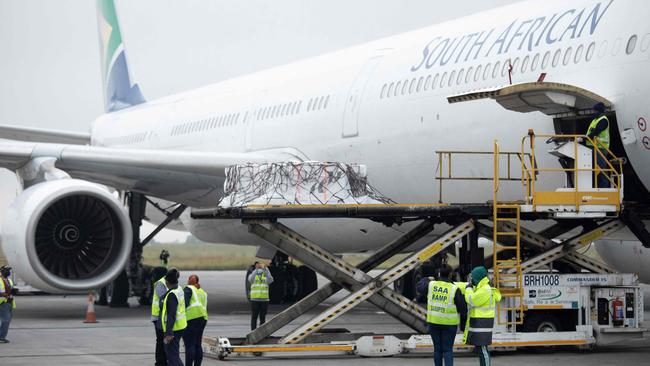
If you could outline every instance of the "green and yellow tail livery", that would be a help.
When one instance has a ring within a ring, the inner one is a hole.
[[[111,112],[119,110],[143,103],[145,100],[137,83],[132,82],[128,67],[121,33],[114,2],[113,0],[96,0],[97,7],[98,25],[100,44],[100,52],[104,91],[104,102],[106,112]]]

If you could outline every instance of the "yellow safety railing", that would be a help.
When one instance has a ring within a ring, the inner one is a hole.
[[[556,205],[567,204],[574,205],[577,211],[584,205],[614,205],[620,210],[623,171],[622,164],[622,159],[618,158],[612,151],[605,147],[601,146],[594,140],[585,135],[537,135],[530,129],[528,135],[522,138],[521,149],[521,154],[527,154],[531,156],[530,162],[536,162],[536,142],[537,138],[548,139],[563,139],[573,143],[574,157],[578,157],[578,146],[582,143],[589,143],[593,153],[592,168],[579,168],[575,162],[572,168],[556,168],[540,167],[535,164],[528,164],[523,159],[521,176],[526,194],[526,202],[534,207],[538,205]],[[538,190],[536,186],[537,176],[545,173],[558,173],[571,174],[573,178],[573,190],[568,192],[559,192],[555,191],[549,192]],[[598,188],[598,178],[601,174],[605,176],[610,185],[611,190],[603,191],[594,191],[580,192],[579,187],[579,173],[587,171],[593,174],[594,188]],[[599,158],[605,162],[605,168],[601,167],[598,163]]]
[[[436,180],[438,180],[438,191],[439,203],[443,203],[443,182],[447,180],[480,181],[491,181],[495,180],[502,181],[524,181],[523,177],[514,175],[516,171],[524,172],[523,169],[512,170],[516,167],[518,168],[525,164],[524,159],[527,159],[532,162],[530,154],[526,153],[506,151],[497,153],[498,158],[505,158],[507,166],[505,176],[501,176],[497,169],[492,176],[454,176],[455,172],[453,168],[453,157],[459,156],[483,156],[490,159],[495,153],[492,151],[436,151],[437,159],[438,163],[437,168]]]

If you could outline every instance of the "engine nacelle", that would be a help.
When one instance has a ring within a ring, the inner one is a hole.
[[[132,230],[127,212],[117,199],[102,186],[77,179],[61,179],[37,184],[25,190],[9,207],[2,224],[2,247],[8,262],[12,265],[18,276],[30,285],[48,292],[75,292],[103,287],[115,278],[124,268],[130,255],[132,243]]]

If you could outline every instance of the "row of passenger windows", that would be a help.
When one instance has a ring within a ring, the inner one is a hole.
[[[108,146],[113,145],[123,145],[134,144],[144,142],[147,136],[148,132],[143,132],[139,133],[133,134],[123,136],[106,138],[103,144]]]
[[[173,136],[203,131],[211,129],[235,125],[239,122],[240,113],[233,113],[214,117],[175,125],[172,129],[171,135]]]
[[[301,112],[303,100],[288,103],[265,107],[261,108],[255,112],[256,120],[262,120],[295,115]],[[323,109],[326,109],[329,103],[330,95],[325,96],[310,98],[306,107],[306,112],[315,111]]]
[[[572,63],[577,64],[583,60],[587,62],[591,61],[594,55],[596,44],[592,43],[587,47],[580,45],[574,50],[572,46],[564,50],[559,49],[552,53],[548,51],[543,55],[539,53],[532,56],[528,55],[522,58],[509,59],[504,62],[497,61],[495,64],[489,63],[485,65],[471,66],[467,69],[463,68],[449,72],[398,81],[384,84],[381,89],[380,98],[397,97],[395,96],[417,93],[424,91],[482,81],[507,76],[511,65],[513,75],[519,73],[534,72],[538,70],[545,70],[551,67],[557,67],[561,64],[566,66]]]

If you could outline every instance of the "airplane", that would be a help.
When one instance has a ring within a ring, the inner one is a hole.
[[[223,195],[226,167],[237,164],[296,161],[348,162],[366,165],[369,182],[394,202],[436,202],[436,150],[491,150],[494,138],[499,140],[503,150],[519,151],[522,137],[531,129],[540,134],[584,132],[591,118],[586,113],[598,98],[607,101],[612,133],[612,150],[625,160],[625,200],[646,208],[650,198],[650,140],[646,124],[650,117],[647,102],[650,92],[646,69],[650,64],[650,26],[646,20],[650,7],[648,2],[611,0],[533,1],[521,2],[319,56],[151,101],[147,100],[129,70],[126,51],[113,0],[97,0],[105,113],[93,121],[89,134],[1,125],[0,154],[0,166],[16,172],[24,188],[5,214],[1,235],[3,251],[19,276],[34,287],[53,293],[97,289],[116,279],[130,260],[132,230],[129,215],[115,192],[136,192],[164,205],[180,204],[193,208],[215,207]],[[291,219],[283,222],[334,253],[368,252],[409,229],[409,224],[389,227],[369,221],[338,219]],[[446,97],[473,91],[521,83],[534,83],[544,74],[544,85],[557,100],[548,105],[530,103],[527,113],[514,113],[489,100],[450,105]],[[626,272],[637,272],[643,282],[650,282],[650,252],[629,231],[623,230],[596,243],[603,260]],[[237,220],[194,220],[187,209],[173,224],[208,242],[265,246]],[[460,182],[445,192],[445,202],[485,202],[491,199],[491,190]],[[491,165],[478,162],[457,168],[475,177],[490,173]],[[503,199],[521,199],[521,186],[503,183]],[[566,97],[581,105],[561,114],[548,115],[546,108],[566,110]],[[538,156],[541,164],[559,166],[552,156]],[[576,86],[577,94],[569,95],[556,85]],[[146,213],[148,218],[159,223],[165,216]]]

